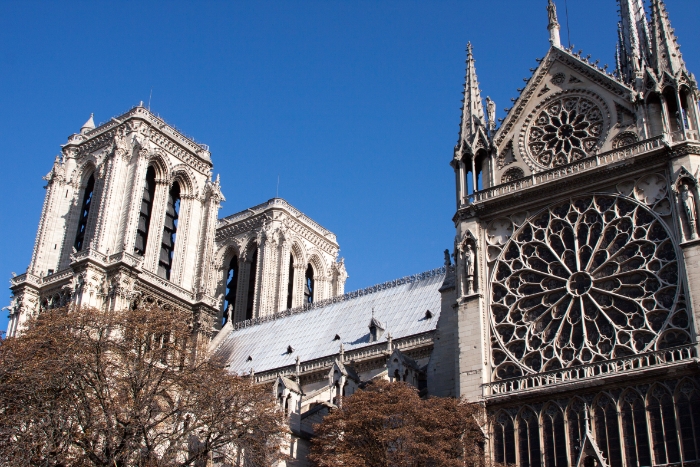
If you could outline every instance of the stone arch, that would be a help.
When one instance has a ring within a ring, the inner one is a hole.
[[[152,166],[156,173],[156,180],[170,180],[171,178],[172,167],[168,160],[161,153],[157,152],[152,152],[147,157],[148,163],[147,167]],[[145,177],[145,171],[144,174]]]
[[[649,123],[649,137],[657,136],[663,134],[664,130],[663,119],[663,109],[659,93],[655,92],[649,92],[647,95],[645,100]]]
[[[590,423],[590,417],[588,413],[590,409],[589,405],[581,397],[573,397],[565,408],[564,413],[568,437],[570,465],[576,465],[579,453],[584,441],[586,433],[586,421],[588,417],[588,429],[593,429]]]
[[[622,447],[625,459],[632,465],[652,465],[651,450],[646,409],[646,396],[635,388],[627,388],[621,395],[618,401],[618,410],[620,414],[620,418]]]
[[[169,184],[171,185],[175,182],[179,183],[181,191],[181,195],[183,198],[190,197],[196,197],[200,193],[194,175],[189,167],[183,164],[180,164],[172,168],[171,176],[169,178]]]
[[[218,300],[226,293],[226,286],[225,275],[231,260],[235,256],[239,258],[241,250],[236,242],[229,242],[219,247],[214,256],[214,275],[213,287],[214,296]],[[223,300],[221,300],[221,306],[223,306]]]
[[[98,163],[94,156],[92,154],[80,163],[73,172],[70,183],[77,188],[84,188],[90,175],[94,174],[96,179],[99,178]]]
[[[646,409],[649,419],[649,429],[651,436],[651,447],[654,453],[655,464],[675,464],[681,462],[681,454],[678,436],[677,423],[675,409],[675,403],[673,391],[664,385],[659,383],[654,383],[646,394]]]
[[[535,459],[540,459],[542,450],[539,423],[540,418],[538,410],[531,406],[525,405],[519,411],[515,419],[516,439],[519,465],[536,465],[540,463]]]
[[[492,445],[494,460],[500,464],[509,465],[515,465],[516,461],[516,433],[514,419],[510,414],[503,410],[495,414],[491,427]]]
[[[305,263],[311,264],[312,268],[314,269],[315,277],[320,278],[325,278],[327,275],[326,266],[319,252],[315,249],[308,253],[308,258]]]
[[[542,432],[542,450],[545,460],[545,465],[567,465],[566,427],[564,413],[561,408],[556,402],[550,401],[543,408],[540,415],[540,424]]]
[[[295,266],[300,266],[306,264],[306,252],[303,243],[294,238],[291,242],[290,252],[295,260]]]

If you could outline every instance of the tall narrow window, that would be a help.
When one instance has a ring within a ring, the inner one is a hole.
[[[165,279],[170,280],[178,223],[178,217],[180,205],[180,186],[176,181],[171,188],[168,194],[163,232],[158,268],[158,274]]]
[[[680,462],[680,455],[673,400],[670,393],[660,387],[655,387],[649,398],[648,412],[656,464],[663,464]]]
[[[314,286],[315,288],[314,272],[310,263],[306,269],[305,278],[305,286],[304,295],[305,303],[312,303],[314,298]]]
[[[234,255],[229,264],[226,279],[226,293],[225,297],[222,321],[222,325],[225,325],[228,319],[233,319],[233,313],[235,306],[237,292],[238,276],[238,257]]]
[[[620,439],[616,407],[614,403],[606,396],[602,396],[595,405],[594,416],[594,422],[597,442],[604,455],[609,461],[611,467],[622,467],[622,456],[620,446]]]
[[[497,463],[506,464],[515,464],[516,460],[515,451],[515,435],[513,421],[507,414],[501,413],[497,418],[494,427],[494,458]]]
[[[554,405],[549,405],[543,415],[542,425],[544,442],[545,466],[550,467],[563,466],[567,464],[566,443],[565,435],[566,436],[563,416],[560,410]]]
[[[677,407],[680,430],[680,434],[682,441],[683,461],[700,460],[700,395],[697,389],[693,388],[692,383],[686,381],[683,385],[678,395]]]
[[[253,310],[255,294],[256,280],[257,271],[258,249],[256,245],[251,261],[248,282],[248,286],[246,308],[246,320],[253,318]]]
[[[520,457],[519,465],[523,467],[541,467],[540,449],[539,426],[537,418],[531,410],[526,409],[522,411],[518,421],[518,442]]]
[[[637,393],[629,392],[623,398],[621,412],[621,418],[623,430],[625,453],[628,465],[634,465],[647,466],[651,465],[651,459],[647,427],[646,413],[643,402]]]
[[[294,277],[294,258],[292,254],[290,254],[289,265],[288,283],[287,292],[287,301],[286,305],[287,309],[292,308],[293,304],[293,299]]]
[[[567,417],[569,429],[569,439],[570,446],[569,450],[570,454],[570,465],[576,465],[579,457],[585,435],[585,417],[584,412],[585,408],[582,402],[576,399],[571,405],[567,413]]]
[[[93,173],[89,178],[85,188],[82,201],[78,226],[75,239],[74,246],[76,251],[80,251],[83,249],[89,214],[91,206],[94,191],[95,179]]]
[[[134,250],[135,254],[142,256],[145,255],[151,218],[154,195],[155,195],[155,171],[153,167],[149,167],[146,173],[146,177],[144,187],[140,211]]]

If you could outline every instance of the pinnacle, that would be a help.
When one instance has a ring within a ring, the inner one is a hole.
[[[93,119],[94,115],[95,114],[91,113],[89,119],[85,122],[81,128],[80,133],[83,134],[95,128],[94,117]]]

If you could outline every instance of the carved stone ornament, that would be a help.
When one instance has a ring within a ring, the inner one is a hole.
[[[673,187],[677,204],[683,214],[681,216],[681,233],[684,240],[696,240],[698,237],[698,220],[697,201],[699,193],[697,180],[683,166]]]
[[[528,118],[529,124],[524,131],[524,144],[528,162],[536,168],[545,169],[565,165],[595,154],[597,150],[602,144],[608,125],[606,117],[608,113],[604,103],[595,94],[586,92],[572,93],[565,92],[554,95],[538,106]]]
[[[505,171],[501,177],[501,183],[508,183],[520,179],[524,177],[524,172],[521,168],[517,167],[512,167]]]
[[[633,132],[626,131],[617,135],[612,141],[612,149],[618,149],[625,146],[633,144],[638,142],[638,138],[637,134]]]
[[[551,206],[527,220],[513,235],[493,268],[491,295],[492,356],[496,380],[530,373],[557,369],[636,354],[649,350],[672,347],[690,342],[688,314],[679,277],[678,252],[665,223],[646,206],[623,196],[597,194],[577,198]]]

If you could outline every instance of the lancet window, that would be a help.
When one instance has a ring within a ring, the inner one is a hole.
[[[681,385],[677,398],[678,425],[680,429],[680,434],[683,458],[685,461],[700,460],[700,393],[690,382],[686,382]]]
[[[74,245],[75,251],[81,251],[83,248],[87,228],[88,218],[93,198],[95,183],[94,174],[89,177],[83,193],[82,203],[81,204],[80,215]]]
[[[246,320],[253,318],[253,310],[255,294],[256,282],[257,271],[258,253],[258,249],[256,244],[251,260],[248,281],[247,299],[246,306]]]
[[[585,415],[584,411],[586,408],[581,400],[575,400],[570,405],[567,411],[567,417],[569,433],[569,441],[570,465],[576,465],[580,451],[586,432]],[[561,465],[566,465],[562,463]]]
[[[666,390],[659,386],[656,386],[648,397],[648,408],[649,420],[654,450],[655,464],[663,464],[680,462],[680,451],[678,440],[673,399],[670,393]]]
[[[496,418],[493,431],[494,447],[494,458],[497,463],[504,464],[515,464],[516,460],[515,449],[515,434],[513,422],[510,416],[503,412]]]
[[[315,285],[314,272],[313,268],[311,264],[309,264],[306,270],[305,276],[305,280],[304,299],[305,303],[312,303],[314,299],[314,293]]]
[[[290,254],[289,263],[288,281],[287,290],[287,295],[286,308],[289,309],[293,307],[293,301],[294,279],[294,258],[292,254]]]
[[[536,416],[531,410],[526,408],[520,414],[518,418],[518,445],[520,457],[518,466],[526,467],[541,467],[540,443],[539,430],[539,424]]]
[[[174,182],[168,193],[164,225],[158,267],[158,274],[165,279],[170,280],[173,259],[177,232],[180,203],[180,186],[178,182]]]
[[[222,320],[222,325],[226,324],[229,319],[233,319],[233,311],[235,307],[238,281],[238,257],[234,255],[230,261],[226,275],[226,292]]]
[[[595,434],[598,445],[609,462],[611,467],[622,467],[622,455],[620,447],[620,438],[617,411],[614,402],[604,395],[598,399],[594,409],[594,418]]]
[[[553,467],[566,465],[567,461],[565,427],[563,415],[560,409],[552,403],[545,410],[542,416],[542,424],[544,447],[544,453],[545,467]]]
[[[134,250],[135,254],[142,256],[145,255],[151,219],[154,196],[155,196],[155,171],[153,167],[149,167],[146,173],[138,224]]]
[[[627,464],[632,465],[640,465],[644,466],[651,465],[651,457],[650,453],[646,415],[644,404],[640,396],[635,391],[630,391],[622,398],[621,405],[621,419],[623,430],[623,440]]]

